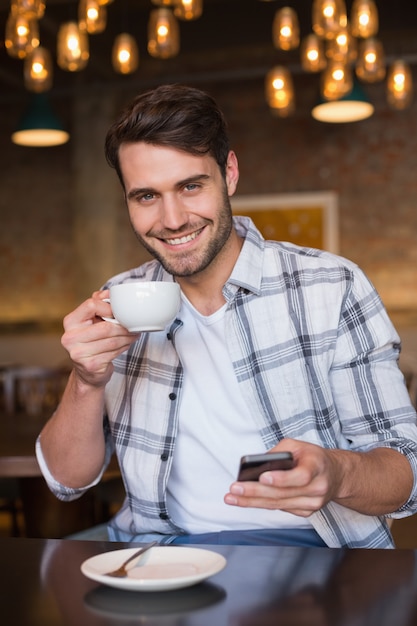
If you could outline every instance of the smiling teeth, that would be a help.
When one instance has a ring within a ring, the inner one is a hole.
[[[202,230],[200,230],[196,232],[186,236],[180,238],[170,239],[166,239],[166,242],[171,245],[177,245],[181,244],[186,243],[195,239],[201,231]]]

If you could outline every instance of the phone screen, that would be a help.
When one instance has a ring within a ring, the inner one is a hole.
[[[241,458],[237,481],[255,481],[259,479],[260,474],[266,471],[277,470],[288,470],[294,468],[294,462],[293,455],[289,452],[279,452],[275,453],[268,453],[252,455],[246,455]]]

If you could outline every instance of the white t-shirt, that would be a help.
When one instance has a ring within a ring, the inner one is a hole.
[[[176,346],[184,371],[184,383],[182,392],[178,433],[171,472],[168,484],[168,509],[174,521],[190,533],[200,533],[224,530],[236,530],[270,528],[312,528],[307,519],[277,510],[235,507],[225,504],[223,500],[232,482],[236,480],[240,457],[246,454],[264,452],[265,448],[255,422],[242,397],[225,343],[224,316],[226,305],[212,315],[206,317],[200,314],[182,294],[183,301],[179,317],[183,322],[183,326],[176,336]]]

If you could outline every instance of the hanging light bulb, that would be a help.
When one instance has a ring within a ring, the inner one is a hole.
[[[153,4],[160,7],[163,6],[167,7],[169,6],[173,6],[176,4],[177,0],[151,0],[152,4]]]
[[[289,50],[298,47],[300,40],[298,16],[292,8],[287,7],[283,7],[276,12],[273,22],[272,31],[273,42],[276,49]]]
[[[74,72],[85,68],[89,58],[89,53],[88,36],[86,32],[81,31],[76,21],[62,24],[58,32],[57,47],[57,62],[61,69]]]
[[[39,31],[37,19],[32,18],[29,19],[22,15],[10,13],[6,22],[5,37],[5,46],[9,56],[22,59],[32,52],[35,48],[39,46]]]
[[[375,82],[383,80],[386,74],[385,57],[383,47],[381,42],[375,38],[371,38],[361,41],[359,48],[357,64],[356,65],[356,75],[362,80],[368,82]]]
[[[78,21],[80,30],[85,31],[90,34],[97,34],[102,32],[105,30],[107,22],[107,9],[105,5],[100,4],[99,0],[79,0],[78,11]]]
[[[45,4],[44,0],[11,0],[11,13],[16,15],[19,14],[24,16],[29,19],[35,19],[39,20],[44,16],[45,8]]]
[[[319,36],[323,38],[330,39],[334,37],[340,31],[347,27],[347,19],[346,6],[344,0],[314,0],[312,8],[312,23],[314,32]]]
[[[179,19],[188,21],[197,19],[202,15],[203,7],[203,0],[176,0],[174,12],[175,16]]]
[[[53,66],[51,54],[46,48],[40,46],[24,59],[24,83],[27,90],[37,93],[41,93],[50,90],[52,86],[53,72]]]
[[[44,93],[33,94],[31,101],[20,119],[17,129],[12,135],[12,140],[15,144],[24,146],[39,147],[56,146],[66,143],[69,139],[69,134],[64,128],[61,122],[57,117]]]
[[[402,60],[395,60],[389,68],[387,76],[387,96],[388,104],[393,108],[400,110],[407,108],[411,104],[413,93],[413,84],[412,73],[409,65]]]
[[[112,63],[115,71],[122,74],[131,74],[138,68],[139,62],[139,53],[137,43],[133,36],[127,33],[121,33],[115,39],[112,51]]]
[[[326,61],[323,42],[315,33],[311,33],[302,40],[300,48],[300,54],[301,64],[304,70],[308,72],[320,72],[326,65]]]
[[[338,61],[330,60],[322,75],[321,86],[321,93],[325,100],[336,100],[343,96],[351,90],[353,86],[353,79],[351,67],[342,61]]]
[[[351,34],[348,29],[344,29],[335,35],[333,39],[329,40],[327,44],[326,55],[331,59],[339,61],[344,61],[347,63],[353,63],[357,58],[358,52],[356,39]]]
[[[293,83],[291,75],[288,69],[282,66],[275,66],[267,75],[265,81],[265,89],[266,99],[269,106],[273,111],[275,113],[281,117],[287,117],[294,109],[295,105],[295,101]]]
[[[374,36],[377,34],[379,27],[378,11],[374,0],[354,0],[351,10],[350,19],[351,30],[354,37],[362,38],[366,38]]]
[[[179,29],[178,22],[173,13],[170,9],[160,8],[151,11],[148,24],[148,51],[151,56],[158,58],[166,59],[177,55],[179,51]]]

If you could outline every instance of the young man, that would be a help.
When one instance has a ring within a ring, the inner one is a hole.
[[[63,342],[73,362],[73,369],[60,406],[42,431],[37,444],[38,458],[50,487],[60,499],[74,499],[99,480],[114,448],[117,454],[127,492],[125,504],[109,525],[110,539],[145,541],[155,536],[163,543],[239,542],[362,547],[389,547],[393,544],[384,516],[401,517],[417,511],[417,429],[413,410],[398,365],[399,339],[373,287],[355,264],[330,253],[264,240],[248,218],[232,218],[230,199],[238,184],[238,162],[230,147],[222,114],[210,96],[194,88],[166,85],[139,96],[108,131],[105,154],[121,180],[132,228],[155,260],[116,277],[65,318]],[[109,285],[132,280],[178,281],[182,292],[182,306],[177,318],[166,332],[135,334],[101,319],[112,314],[107,299]],[[265,451],[291,451],[296,461],[294,470],[265,472],[258,481],[236,482],[240,456]]]

